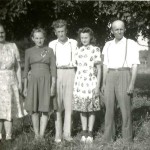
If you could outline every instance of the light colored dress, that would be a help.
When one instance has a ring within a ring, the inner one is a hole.
[[[100,57],[101,53],[100,52],[100,48],[90,45],[86,47],[84,46],[81,47],[76,54],[77,70],[75,77],[74,87],[73,98],[74,96],[73,105],[73,110],[78,111],[85,112],[89,112],[96,111],[100,110],[100,104],[99,97],[95,97],[94,94],[94,89],[96,88],[97,82],[97,70],[95,66],[96,63],[100,63],[101,59]]]
[[[17,81],[17,77],[15,71],[15,63],[16,65],[17,61],[20,61],[20,56],[17,48],[15,44],[16,43],[5,43],[1,49],[0,50],[0,119],[5,119],[9,121],[10,121],[14,118],[19,118],[24,116],[24,111],[23,113],[22,105],[19,98],[19,94]]]

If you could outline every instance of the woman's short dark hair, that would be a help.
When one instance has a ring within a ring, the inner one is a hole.
[[[80,28],[78,31],[78,47],[84,46],[83,45],[81,41],[81,36],[80,38],[81,33],[89,33],[91,39],[90,40],[90,44],[94,46],[96,44],[96,40],[94,36],[94,33],[92,29],[88,27],[83,27],[85,28]]]
[[[44,37],[46,37],[46,32],[43,28],[39,27],[35,28],[33,28],[33,29],[30,36],[31,36],[31,39],[34,35],[34,33],[39,32],[43,33]]]

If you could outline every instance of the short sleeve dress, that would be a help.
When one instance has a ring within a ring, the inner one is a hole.
[[[1,49],[0,50],[0,119],[4,119],[10,121],[14,118],[19,118],[24,116],[25,114],[24,110],[22,108],[22,102],[19,98],[18,83],[16,74],[15,69],[16,71],[16,65],[17,61],[20,61],[20,56],[17,47],[15,43],[5,43]]]
[[[73,97],[73,110],[83,112],[89,112],[96,111],[100,110],[100,104],[99,97],[95,97],[94,94],[94,89],[96,88],[97,82],[97,70],[95,66],[98,62],[99,64],[101,60],[100,54],[101,56],[100,49],[100,48],[91,45],[87,46],[88,47],[83,46],[80,48],[79,48],[77,53],[76,54],[77,70],[75,77],[74,86]]]
[[[48,112],[53,109],[57,109],[57,105],[51,105],[51,99],[50,95],[51,89],[50,91],[51,85],[51,78],[52,76],[56,77],[56,66],[55,57],[52,49],[47,47],[37,48],[38,47],[33,47],[31,48],[26,50],[25,55],[25,63],[24,74],[24,78],[28,78],[28,84],[27,97],[25,103],[25,109],[29,112]],[[28,77],[28,72],[31,71],[29,78]]]

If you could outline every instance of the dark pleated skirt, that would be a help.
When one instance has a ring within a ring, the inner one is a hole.
[[[39,68],[35,67],[37,68],[32,68],[30,78],[29,76],[28,85],[27,97],[25,103],[25,109],[30,112],[48,112],[56,108],[53,108],[57,106],[53,105],[53,104],[50,93],[51,81],[51,77],[49,69],[45,68]]]

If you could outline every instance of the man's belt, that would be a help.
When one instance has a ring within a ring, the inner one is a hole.
[[[108,68],[108,71],[130,71],[130,68],[128,67],[124,67],[120,68]]]
[[[72,66],[61,66],[57,67],[57,69],[74,69],[76,67]]]

